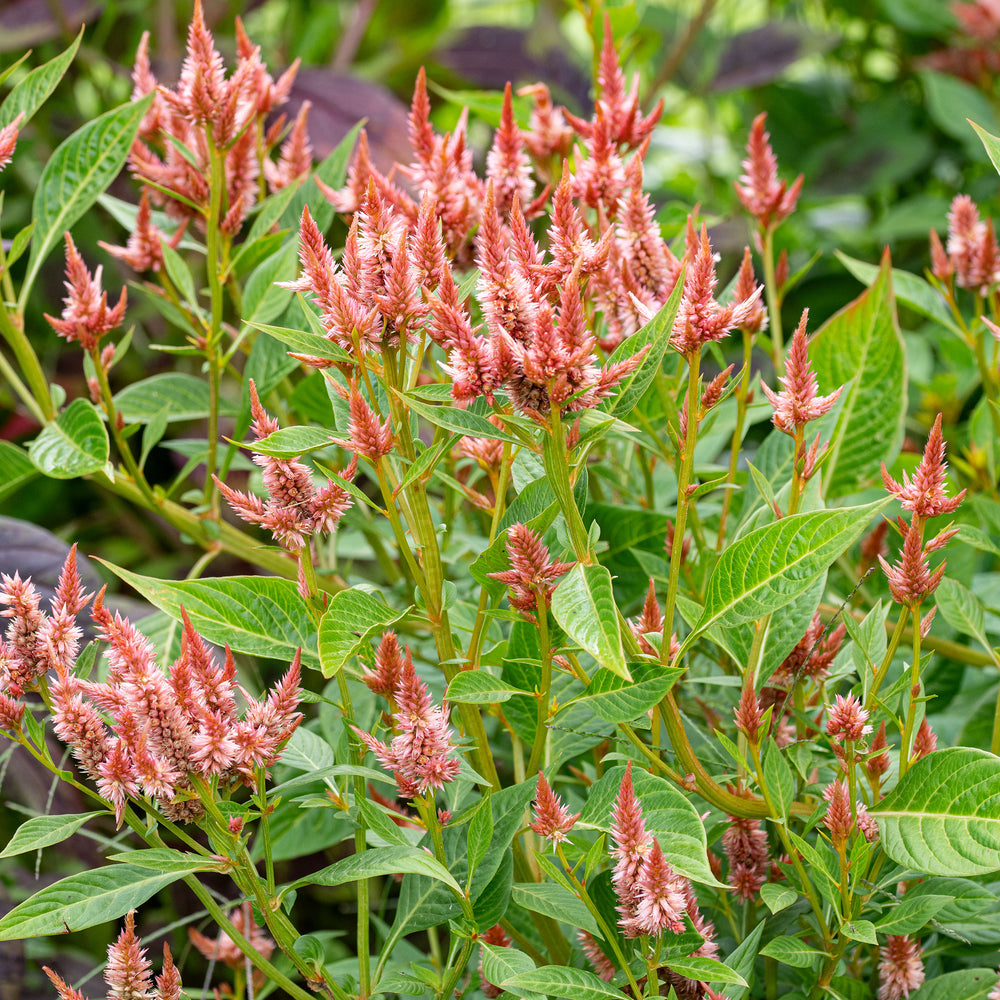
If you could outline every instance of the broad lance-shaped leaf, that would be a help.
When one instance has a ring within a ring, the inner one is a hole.
[[[20,826],[0,854],[0,858],[15,856],[22,853],[39,849],[59,843],[67,839],[90,819],[104,814],[101,810],[82,814],[44,815],[31,818]]]
[[[708,583],[702,617],[684,642],[682,651],[690,646],[706,629],[716,624],[728,627],[755,620],[781,609],[809,589],[817,578],[864,533],[872,519],[892,501],[890,497],[864,506],[816,511],[793,515],[750,532],[731,545],[723,552]]]
[[[982,875],[1000,871],[1000,758],[983,750],[964,747],[954,747],[934,752],[916,762],[907,772],[894,790],[871,809],[880,827],[882,848],[893,861],[922,874],[960,876]]]
[[[145,902],[161,889],[181,877],[179,873],[159,873],[129,864],[116,864],[65,878],[44,888],[6,914],[0,921],[0,941],[39,937],[81,930],[116,919]]]
[[[810,359],[822,393],[828,393],[845,384],[834,431],[829,435],[830,453],[821,470],[826,497],[836,497],[853,493],[877,479],[881,461],[891,463],[899,451],[903,435],[903,423],[907,410],[907,384],[904,346],[897,322],[891,275],[891,262],[887,251],[875,282],[863,294],[835,315],[819,330],[810,343]]]
[[[109,455],[109,442],[106,428],[93,405],[87,399],[75,399],[55,420],[47,425],[29,447],[28,454],[37,469],[50,478],[71,479],[97,472],[105,468]]]
[[[82,26],[75,39],[66,50],[48,62],[32,70],[15,85],[0,107],[0,128],[6,127],[20,114],[24,115],[21,122],[20,129],[24,127],[41,105],[46,101],[60,81],[74,58],[82,39],[84,30]]]
[[[294,581],[271,577],[225,577],[177,582],[159,580],[128,571],[104,561],[106,566],[153,604],[172,617],[180,620],[182,605],[195,630],[210,642],[229,645],[234,651],[289,661],[301,647],[303,665],[318,667],[316,627]]]
[[[319,658],[324,677],[332,677],[377,633],[405,617],[408,612],[395,610],[365,591],[357,589],[349,589],[334,595],[321,621],[319,631]]]
[[[554,617],[572,639],[595,658],[600,665],[627,680],[632,680],[624,656],[617,610],[614,599],[610,572],[603,566],[577,564],[564,578],[553,593],[551,607]]]
[[[19,300],[19,309],[23,309],[39,269],[52,248],[107,188],[122,169],[141,122],[153,99],[150,94],[138,101],[127,103],[100,116],[76,131],[57,148],[46,164],[36,190],[32,210],[35,226],[30,257]]]

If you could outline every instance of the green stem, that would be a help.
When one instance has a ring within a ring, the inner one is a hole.
[[[217,451],[218,447],[221,369],[219,351],[222,327],[224,288],[221,276],[220,232],[222,199],[224,191],[224,156],[216,145],[210,128],[205,129],[210,162],[210,178],[209,207],[206,225],[206,275],[209,287],[211,307],[210,326],[207,334],[205,352],[209,370],[210,408],[208,418],[208,449],[204,503],[217,517],[219,499],[212,476],[217,470]]]
[[[908,769],[911,759],[915,725],[916,707],[919,698],[921,641],[919,604],[912,608],[913,622],[913,634],[911,676],[911,680],[906,718],[902,734],[899,764],[899,777],[901,780]],[[916,530],[915,524],[910,530]]]
[[[731,442],[727,481],[719,523],[716,547],[716,552],[721,552],[725,541],[725,529],[735,488],[734,484],[740,455],[747,412],[753,339],[753,334],[743,328],[742,332],[743,348],[743,369],[740,383],[736,391],[737,403],[737,418]]]
[[[541,588],[535,587],[536,606],[541,657],[542,675],[538,698],[536,729],[532,749],[527,768],[527,775],[536,774],[543,759],[547,741],[547,725],[551,696],[552,662],[551,648],[548,627],[548,611],[545,593]]]
[[[3,304],[0,308],[0,332],[12,350],[38,407],[42,411],[45,421],[55,420],[56,413],[47,382],[36,353],[22,328]]]
[[[772,359],[776,374],[780,376],[784,373],[784,355],[779,290],[777,286],[774,255],[774,227],[768,226],[763,234],[763,261],[765,294],[769,317],[769,326],[772,348]]]
[[[444,981],[438,996],[442,1000],[451,1000],[459,980],[471,956],[474,945],[474,940],[468,936],[463,942],[461,951],[457,959],[451,966],[447,977]]]
[[[865,700],[864,708],[870,714],[876,703],[878,692],[888,672],[906,628],[906,613],[900,615],[890,640],[883,660],[877,670]]]
[[[32,394],[18,376],[13,367],[4,355],[0,352],[0,374],[13,389],[16,394],[38,423],[43,424],[47,421],[45,416]]]
[[[686,529],[689,500],[688,491],[691,483],[695,449],[697,438],[701,347],[698,348],[688,356],[688,374],[686,398],[688,419],[678,479],[677,506],[674,527],[674,543],[670,563],[670,572],[664,612],[663,636],[660,652],[660,660],[665,666],[669,659],[670,641],[673,631],[674,610],[679,586],[684,537]]]
[[[549,432],[543,439],[543,461],[549,482],[566,523],[575,558],[584,565],[594,564],[596,559],[591,549],[588,532],[576,504],[569,474],[569,457],[567,453],[565,435],[561,414],[557,407],[550,411]]]

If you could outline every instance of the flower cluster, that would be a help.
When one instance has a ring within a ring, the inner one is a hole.
[[[24,118],[24,113],[20,112],[11,123],[0,129],[0,172],[10,163],[16,148],[20,126]]]
[[[506,548],[511,568],[505,571],[487,574],[493,579],[510,587],[509,598],[511,607],[520,612],[525,619],[534,623],[539,604],[548,607],[555,585],[553,581],[570,570],[575,563],[554,563],[550,561],[549,552],[539,536],[523,524],[515,523],[508,531]]]
[[[353,732],[372,750],[379,762],[394,773],[401,798],[411,799],[441,787],[455,778],[461,766],[451,740],[447,706],[439,708],[433,705],[426,685],[417,675],[408,649],[404,658],[399,657],[398,642],[393,634],[391,639],[384,636],[379,648],[376,671],[366,679],[372,689],[383,693],[391,686],[394,707],[392,717],[395,735],[389,745],[352,725]]]
[[[154,983],[152,968],[134,928],[134,910],[126,915],[125,928],[108,949],[107,960],[104,976],[108,989],[107,997],[117,1000],[182,1000],[182,983],[168,945],[164,943],[162,968]],[[43,969],[57,991],[59,1000],[86,1000],[82,993],[68,985],[61,977],[48,967]]]
[[[943,247],[936,231],[930,232],[930,244],[932,273],[948,289],[953,282],[960,288],[968,289],[984,297],[1000,280],[1000,252],[992,220],[981,221],[977,204],[967,195],[958,195],[953,199],[948,216],[947,245]]]
[[[532,830],[551,841],[553,845],[563,842],[581,814],[570,814],[569,809],[552,789],[543,773],[539,772],[538,783],[535,800],[534,821],[530,825]]]
[[[210,182],[217,163],[221,169],[224,187],[218,222],[223,233],[231,236],[238,232],[260,193],[262,179],[273,192],[311,169],[311,150],[305,130],[305,106],[274,164],[266,154],[278,143],[285,126],[284,115],[266,128],[266,116],[287,100],[298,66],[297,61],[275,82],[237,19],[238,58],[235,71],[229,77],[204,19],[200,0],[196,0],[188,36],[186,55],[175,90],[160,85],[149,67],[149,32],[144,33],[135,61],[133,99],[154,95],[130,154],[131,171],[146,186],[152,203],[165,206],[169,215],[204,226],[210,209]],[[144,261],[137,244],[130,264]],[[145,258],[150,264],[157,260],[155,252]]]
[[[297,459],[286,459],[257,452],[252,459],[262,470],[267,499],[232,489],[213,476],[220,492],[241,519],[269,530],[276,541],[290,552],[298,553],[315,533],[331,533],[353,502],[347,490],[331,479],[319,491],[314,487],[310,470]],[[251,403],[252,429],[258,443],[279,430],[278,420],[270,417],[261,404],[254,381],[249,379]],[[341,474],[346,480],[353,480],[358,463],[354,456],[351,463]]]
[[[760,234],[775,228],[794,211],[803,183],[803,175],[799,175],[790,187],[778,178],[777,161],[769,142],[769,135],[765,129],[766,113],[761,113],[754,119],[747,145],[747,157],[742,164],[744,172],[734,186],[741,201],[749,214],[755,218]]]

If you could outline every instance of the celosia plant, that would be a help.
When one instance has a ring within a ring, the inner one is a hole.
[[[196,3],[179,80],[172,90],[153,78],[148,34],[135,57],[133,101],[86,126],[55,152],[35,200],[46,209],[3,259],[3,372],[37,436],[0,452],[13,477],[85,478],[205,551],[186,580],[166,581],[106,564],[172,623],[167,629],[114,613],[106,592],[87,594],[72,550],[50,602],[20,574],[1,580],[0,728],[18,752],[67,782],[94,812],[29,818],[5,848],[4,859],[56,844],[87,823],[114,849],[107,864],[53,881],[0,917],[0,939],[50,935],[126,918],[107,960],[108,996],[175,999],[183,976],[223,995],[505,997],[879,997],[996,995],[996,955],[977,961],[965,942],[997,945],[992,877],[1000,868],[1000,704],[979,684],[974,721],[989,753],[943,709],[957,684],[938,664],[996,668],[996,602],[1000,259],[993,228],[967,195],[954,199],[946,242],[932,232],[928,279],[851,261],[869,288],[808,335],[805,311],[785,350],[782,307],[794,280],[773,235],[811,193],[802,178],[784,181],[761,114],[752,123],[737,191],[751,248],[721,259],[708,226],[690,205],[681,232],[664,232],[644,183],[664,102],[645,113],[637,79],[629,88],[605,18],[592,116],[558,108],[545,84],[505,93],[481,177],[467,111],[441,135],[424,70],[417,76],[408,123],[411,160],[384,173],[360,129],[313,170],[306,107],[291,125],[273,113],[287,100],[296,66],[275,79],[237,21],[235,67],[229,73]],[[908,409],[898,299],[933,321],[963,359],[961,406]],[[127,165],[139,188],[134,205],[105,201],[135,224],[109,256],[142,277],[116,298],[70,231],[101,191],[68,167],[86,160],[106,185]],[[173,882],[185,904],[193,950],[168,949],[155,978],[131,912]],[[119,386],[137,300],[162,314],[171,369]],[[67,402],[50,388],[35,346],[58,334],[82,363],[88,392]],[[27,329],[42,264],[64,244],[67,298],[43,304],[51,330]],[[15,88],[0,109],[0,167],[10,162],[38,92]],[[157,446],[189,457],[174,482],[160,480],[146,460]],[[54,958],[47,972],[60,998],[81,997]],[[241,564],[243,576],[204,576],[221,552]],[[252,673],[292,662],[263,696]],[[173,431],[195,419],[204,432],[193,448]],[[10,269],[31,238],[26,271]],[[70,772],[47,729],[76,761]]]

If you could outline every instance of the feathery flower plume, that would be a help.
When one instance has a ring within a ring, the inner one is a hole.
[[[921,722],[913,741],[913,746],[912,750],[913,760],[917,760],[933,752],[937,749],[937,737],[929,723],[925,717]]]
[[[945,493],[945,482],[947,466],[942,431],[942,415],[939,413],[928,437],[920,463],[911,478],[903,472],[901,484],[891,477],[883,462],[882,475],[886,490],[898,498],[903,508],[913,512],[914,517],[922,520],[955,511],[967,492],[963,491],[951,499]]]
[[[756,898],[769,873],[771,863],[767,841],[767,835],[760,820],[729,816],[729,825],[722,836],[722,843],[729,865],[728,882],[740,898],[747,900]]]
[[[525,206],[531,203],[535,185],[531,178],[531,165],[524,151],[524,139],[514,117],[511,83],[507,82],[504,92],[500,124],[495,134],[492,147],[487,155],[486,181],[494,186],[496,194],[496,208],[502,217],[510,211],[516,200]]]
[[[870,743],[869,754],[864,765],[870,780],[873,784],[879,782],[882,776],[888,771],[891,762],[888,754],[885,722],[883,720]]]
[[[123,286],[118,303],[112,308],[108,309],[107,294],[101,289],[102,267],[98,267],[95,273],[91,275],[78,252],[70,234],[65,232],[66,252],[66,287],[68,294],[64,300],[64,309],[59,319],[45,313],[45,318],[57,333],[70,341],[77,341],[85,351],[92,352],[105,334],[121,325],[125,313],[127,294]]]
[[[310,470],[297,459],[284,459],[259,453],[253,456],[253,460],[262,470],[267,499],[232,489],[212,475],[216,485],[235,513],[244,521],[258,525],[271,532],[276,542],[295,554],[306,546],[313,533],[330,533],[353,503],[352,497],[341,485],[329,479],[324,487],[317,491],[314,487]],[[279,430],[277,421],[269,416],[260,401],[254,380],[249,379],[251,403],[252,429],[258,442]],[[358,460],[353,456],[351,464],[340,474],[349,481],[353,480]]]
[[[286,140],[281,148],[279,157],[276,163],[266,158],[263,167],[269,191],[273,193],[285,187],[309,173],[313,162],[313,151],[307,131],[307,121],[311,103],[304,101]]]
[[[563,842],[581,814],[570,814],[568,808],[550,786],[543,773],[540,770],[535,800],[534,820],[529,827],[540,835],[550,840],[553,845]]]
[[[658,839],[653,837],[651,850],[644,860],[638,878],[639,899],[637,903],[633,927],[639,934],[658,935],[667,929],[678,934],[684,929],[682,915],[685,911],[686,905],[684,882],[665,859]]]
[[[769,135],[765,128],[766,113],[761,113],[754,119],[747,143],[747,157],[742,164],[744,172],[734,186],[739,198],[750,215],[756,219],[760,233],[775,228],[794,211],[804,179],[801,173],[789,188],[786,182],[778,179],[778,163],[769,142]]]
[[[0,130],[0,172],[10,163],[16,148],[20,126],[24,118],[24,112],[20,112],[12,122]]]
[[[164,257],[162,245],[166,237],[152,221],[152,211],[149,198],[148,190],[144,188],[141,194],[134,230],[130,233],[125,247],[115,246],[100,241],[99,246],[113,256],[121,260],[133,270],[140,273],[148,271],[158,272],[162,269]],[[167,242],[173,250],[178,246],[186,229],[186,220],[180,224]]]
[[[447,707],[439,708],[432,704],[427,687],[416,673],[411,659],[404,660],[394,698],[396,707],[393,714],[393,727],[397,734],[389,745],[352,725],[353,731],[373,752],[382,765],[394,772],[402,798],[414,798],[453,780],[461,767],[451,740]]]
[[[699,236],[689,225],[689,238],[686,258],[687,264],[683,297],[674,325],[670,343],[680,354],[691,355],[708,342],[721,340],[733,329],[742,326],[752,318],[762,290],[759,286],[750,297],[738,303],[733,302],[723,308],[712,297],[718,280],[715,271],[715,259],[708,237],[707,228],[703,225]]]
[[[754,274],[751,251],[749,247],[745,247],[734,291],[734,301],[740,303],[753,299],[754,303],[754,309],[741,325],[741,329],[752,335],[756,335],[767,328],[769,320],[765,306],[761,301],[759,294],[755,295],[758,286]]]
[[[646,596],[640,616],[636,619],[629,619],[629,625],[630,629],[636,638],[643,653],[650,656],[656,656],[656,650],[645,637],[648,634],[662,635],[663,627],[663,616],[656,597],[654,578],[650,578]]]
[[[879,562],[886,576],[893,599],[901,605],[911,608],[916,607],[936,590],[942,578],[946,565],[944,561],[932,572],[929,567],[927,557],[930,552],[939,547],[955,534],[956,529],[947,530],[941,533],[931,542],[924,545],[919,531],[900,520],[900,527],[904,534],[904,544],[899,563],[892,565],[879,555]]]
[[[209,938],[193,928],[188,928],[188,938],[201,955],[211,961],[216,961],[233,968],[241,968],[245,962],[245,957],[236,944],[228,935],[221,931],[216,939]],[[265,958],[271,958],[276,944],[256,923],[249,906],[240,906],[232,911],[229,915],[234,927],[248,939],[253,947]],[[256,978],[259,973],[255,970],[255,985],[263,985],[263,981],[257,982]]]
[[[785,375],[779,378],[783,389],[776,394],[761,380],[761,388],[774,409],[773,422],[776,428],[794,437],[797,429],[827,413],[842,393],[843,385],[827,396],[819,396],[817,392],[817,380],[808,357],[808,340],[805,333],[809,310],[804,310],[789,347]]]
[[[349,427],[350,440],[330,439],[335,443],[346,449],[351,449],[374,464],[393,451],[393,435],[390,416],[381,423],[376,414],[359,390],[356,383],[352,382],[348,393],[341,392],[348,398],[350,418]]]
[[[748,670],[746,673],[739,703],[734,712],[735,720],[737,727],[746,737],[749,743],[755,746],[759,743],[763,719],[760,702],[754,687],[753,671]]]
[[[958,195],[953,199],[948,216],[947,256],[949,265],[946,269],[938,254],[934,272],[942,271],[942,281],[948,273],[953,274],[957,285],[971,290],[980,295],[985,295],[1000,276],[1000,259],[992,221],[982,222],[977,205],[968,195]],[[932,239],[932,255],[936,253]]]
[[[827,734],[836,740],[842,740],[856,741],[872,732],[872,727],[867,724],[869,713],[863,708],[859,699],[853,693],[847,696],[837,695],[833,706],[829,709],[827,727]]]
[[[493,579],[510,587],[509,600],[512,607],[521,613],[526,620],[535,623],[539,598],[547,609],[555,585],[553,581],[573,568],[574,562],[550,563],[549,551],[538,535],[522,524],[516,522],[508,531],[506,549],[511,566],[510,570],[487,574]]]
[[[375,655],[375,671],[366,671],[362,679],[372,692],[391,700],[394,696],[399,684],[404,668],[404,654],[400,648],[397,635],[393,630],[387,630],[383,634]],[[405,657],[412,670],[412,661],[409,649],[407,646]]]
[[[611,878],[618,901],[619,924],[627,936],[637,936],[636,921],[640,896],[639,878],[644,862],[652,847],[652,838],[646,831],[640,803],[635,795],[631,771],[631,760],[627,765],[612,813],[611,837],[612,841],[611,855],[616,861]]]
[[[824,789],[823,796],[829,803],[823,822],[830,832],[835,847],[839,850],[851,834],[854,828],[852,821],[850,796],[848,787],[845,781],[838,779]]]
[[[606,982],[610,982],[614,977],[616,970],[614,964],[610,961],[594,938],[589,932],[581,930],[577,932],[577,939],[584,954],[599,977]]]
[[[878,1000],[903,1000],[924,983],[925,975],[920,943],[908,935],[888,935],[886,943],[880,950]]]
[[[548,87],[540,82],[517,90],[518,96],[533,96],[534,104],[529,121],[529,129],[523,138],[530,155],[537,160],[544,160],[554,157],[564,158],[568,155],[574,135],[573,130],[567,123],[562,110],[553,104]]]

